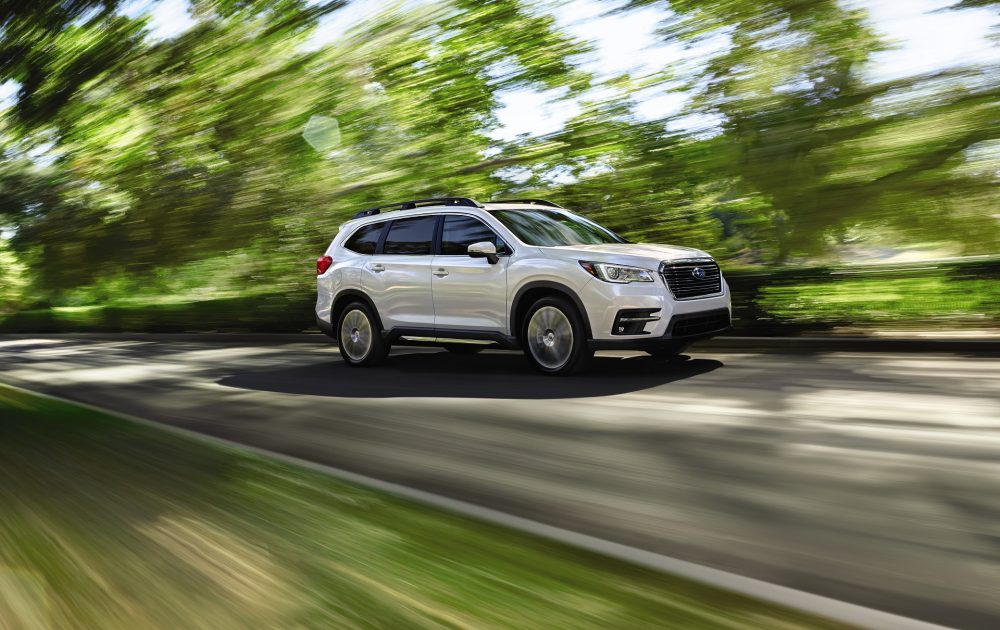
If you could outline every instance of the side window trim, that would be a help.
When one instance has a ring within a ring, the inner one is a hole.
[[[375,255],[383,255],[383,250],[385,241],[390,230],[394,220],[391,220],[383,222],[383,228],[381,232],[380,236],[376,245]]]
[[[440,216],[437,236],[436,240],[435,255],[450,256],[463,256],[463,254],[442,254],[443,240],[443,227],[445,217],[451,216],[471,219],[478,222],[493,234],[495,239],[502,241],[506,247],[506,252],[497,255],[504,257],[510,257],[514,252],[513,247],[509,244],[508,239],[503,238],[493,227],[478,217],[470,214],[454,213]]]
[[[432,245],[432,255],[437,256],[441,255],[442,249],[443,227],[447,215],[443,214],[436,215],[437,218]]]

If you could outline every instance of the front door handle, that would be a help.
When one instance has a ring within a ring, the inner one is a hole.
[[[379,263],[375,263],[370,265],[369,269],[373,272],[378,273],[385,271],[385,266]]]
[[[446,269],[442,268],[437,268],[433,273],[435,276],[440,277],[445,277],[450,274],[449,273]]]

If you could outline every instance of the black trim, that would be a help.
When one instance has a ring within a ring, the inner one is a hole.
[[[390,219],[382,222],[384,226],[382,232],[378,241],[376,245],[376,249],[374,255],[382,255],[385,241],[388,235],[391,225],[395,221]]]
[[[387,204],[362,210],[354,215],[354,218],[361,218],[380,214],[383,209],[392,208],[403,210],[414,209],[420,206],[447,205],[457,206],[476,207],[481,208],[485,206],[470,198],[464,197],[443,197],[441,198],[432,198],[412,200]]]
[[[509,316],[509,328],[514,336],[518,335],[518,331],[514,330],[516,319],[516,315],[522,299],[525,293],[532,290],[541,288],[553,290],[570,298],[577,308],[584,325],[587,338],[592,338],[592,333],[588,314],[582,302],[574,290],[567,286],[562,284],[550,281],[534,281],[526,284],[519,289],[515,295],[511,305]]]
[[[316,317],[316,323],[321,332],[331,338],[336,339],[336,335],[334,331],[334,325],[324,320],[318,315]]]
[[[646,324],[660,320],[660,317],[655,314],[660,312],[660,308],[650,309],[623,309],[617,312],[611,331],[611,335],[647,335],[652,334],[644,329]]]
[[[714,309],[703,311],[674,315],[668,324],[665,334],[659,337],[652,338],[612,339],[590,340],[589,345],[593,350],[619,350],[634,349],[641,350],[652,348],[675,345],[679,342],[688,343],[713,337],[723,333],[731,328],[730,313],[728,309]],[[672,333],[677,323],[693,320],[709,318],[721,315],[725,313],[725,325],[716,329],[699,332],[695,334],[675,336]]]
[[[388,343],[399,345],[435,346],[447,345],[448,342],[399,340],[402,337],[407,336],[492,341],[507,349],[516,349],[520,347],[516,338],[493,331],[471,330],[458,330],[428,327],[405,327],[401,328],[395,328],[389,331],[383,331],[383,339]]]
[[[721,330],[725,330],[731,327],[731,315],[729,309],[721,308],[674,315],[668,324],[667,332],[672,338],[679,339],[715,334]],[[679,327],[683,334],[676,334]],[[695,332],[689,332],[692,328]]]
[[[440,255],[444,220],[445,215],[441,214],[436,214],[437,220],[435,227],[431,251],[432,249],[431,255],[436,256]]]

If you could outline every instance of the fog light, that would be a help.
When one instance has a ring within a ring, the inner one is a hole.
[[[612,327],[613,334],[620,335],[632,335],[651,334],[644,329],[647,323],[657,321],[661,318],[656,314],[661,309],[629,309],[619,311],[616,316],[613,328]]]

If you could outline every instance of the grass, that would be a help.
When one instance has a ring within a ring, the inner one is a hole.
[[[381,628],[808,628],[838,627],[823,620],[338,481],[322,474],[234,449],[221,448],[0,385],[0,628]]]
[[[852,278],[834,282],[765,287],[759,304],[771,314],[792,321],[803,322],[813,320],[845,321],[860,324],[883,322],[906,322],[918,321],[979,320],[984,325],[994,324],[1000,317],[1000,292],[994,279],[954,278],[930,275],[926,277],[894,278]]]

